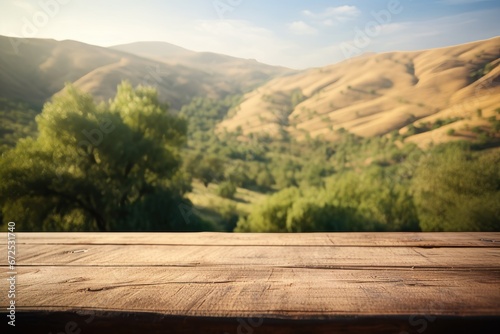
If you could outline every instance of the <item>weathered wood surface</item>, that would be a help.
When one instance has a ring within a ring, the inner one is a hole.
[[[500,233],[347,233],[269,234],[174,233],[17,233],[17,296],[18,328],[27,333],[64,333],[67,323],[76,323],[83,333],[132,332],[167,333],[423,333],[444,333],[486,332],[491,327],[500,328]],[[0,301],[2,319],[6,319],[7,294],[2,285]],[[0,238],[1,254],[6,254],[6,234]],[[6,277],[6,255],[2,261],[2,282]]]
[[[374,233],[313,233],[295,234],[291,233],[285,234],[276,233],[270,234],[246,233],[223,234],[219,233],[201,232],[203,233],[24,233],[19,236],[18,243],[37,244],[91,244],[156,245],[185,245],[250,246],[365,246],[369,247],[380,246],[388,246],[393,247],[404,246],[427,247],[500,247],[500,233]],[[0,244],[6,244],[6,238],[0,240]]]

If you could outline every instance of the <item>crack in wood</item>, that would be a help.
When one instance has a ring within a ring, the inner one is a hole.
[[[479,239],[480,241],[492,243],[500,243],[500,240],[486,239]]]
[[[80,249],[76,250],[68,251],[64,252],[64,254],[69,254],[84,253],[88,252],[88,249]]]
[[[238,281],[231,280],[226,280],[222,281],[191,281],[169,282],[147,283],[129,284],[125,284],[108,286],[96,288],[83,288],[76,291],[83,292],[96,292],[114,289],[121,288],[137,287],[144,286],[172,285],[173,284],[184,284],[188,285],[193,284],[206,284],[204,285],[213,284],[217,284],[234,283]]]

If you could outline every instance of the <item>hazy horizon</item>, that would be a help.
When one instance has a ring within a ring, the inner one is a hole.
[[[321,0],[310,3],[299,1],[288,1],[285,7],[279,2],[232,0],[195,0],[188,3],[150,1],[150,6],[126,1],[111,1],[98,4],[94,1],[60,0],[26,1],[22,2],[3,0],[1,4],[0,35],[15,37],[73,40],[89,44],[106,47],[144,41],[166,42],[189,50],[219,53],[246,59],[254,59],[263,63],[299,69],[329,65],[360,54],[372,52],[409,51],[443,47],[496,37],[500,31],[500,23],[497,19],[500,9],[500,3],[489,0],[467,0],[417,1],[405,0],[363,2],[354,0],[334,1]]]

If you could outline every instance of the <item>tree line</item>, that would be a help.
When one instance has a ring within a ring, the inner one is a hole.
[[[222,100],[196,98],[178,111],[169,111],[167,105],[160,103],[156,90],[146,87],[133,87],[127,81],[119,86],[115,97],[107,103],[97,103],[92,96],[69,86],[45,105],[33,124],[17,138],[2,136],[4,151],[0,164],[2,222],[17,220],[24,230],[43,231],[170,231],[225,230],[243,232],[384,231],[500,231],[500,176],[498,143],[485,145],[463,142],[443,144],[424,151],[397,134],[364,139],[339,128],[339,140],[333,143],[316,138],[298,141],[290,136],[272,138],[265,134],[242,137],[238,131],[231,133],[218,128],[218,123],[236,110],[242,96],[229,96]],[[219,197],[238,200],[238,189],[244,188],[267,195],[263,202],[255,203],[251,213],[238,212],[234,207],[215,213],[227,220],[220,224],[198,214],[186,196],[192,189],[192,179],[198,179],[205,186],[216,184]]]

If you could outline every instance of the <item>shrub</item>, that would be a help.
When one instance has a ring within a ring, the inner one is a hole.
[[[219,196],[224,198],[233,199],[237,189],[235,185],[232,182],[228,181],[223,181],[219,186],[217,192]]]

